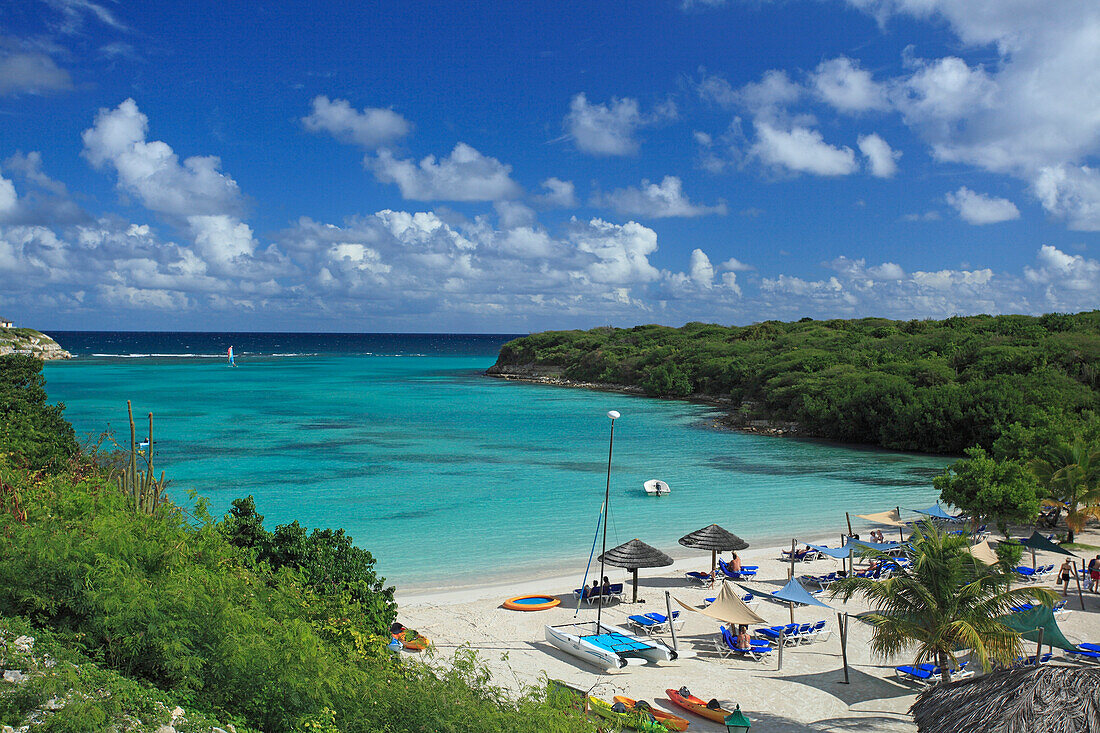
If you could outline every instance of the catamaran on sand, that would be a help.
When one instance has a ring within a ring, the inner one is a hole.
[[[675,660],[678,656],[676,651],[650,637],[639,637],[620,627],[602,622],[602,612],[603,598],[597,606],[597,620],[560,625],[546,625],[545,630],[546,640],[555,647],[593,665],[610,671],[624,668],[628,665],[644,664]],[[607,481],[604,501],[597,530],[602,523],[603,550],[606,554],[606,532],[610,482],[610,472],[615,420],[621,416],[617,411],[609,411],[608,416],[611,420]],[[604,562],[601,554],[600,577],[604,577]],[[578,600],[578,613],[581,608]]]

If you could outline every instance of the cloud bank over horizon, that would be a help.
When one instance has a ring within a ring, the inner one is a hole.
[[[540,117],[512,109],[469,121],[441,104],[430,114],[395,94],[374,94],[368,104],[322,75],[309,83],[318,93],[294,95],[271,143],[218,109],[193,111],[214,133],[180,122],[193,113],[139,91],[84,109],[62,137],[28,130],[0,156],[0,306],[5,316],[49,327],[203,328],[506,331],[699,320],[741,324],[773,318],[881,316],[908,319],[979,313],[1072,311],[1100,308],[1100,262],[1090,246],[1100,243],[1100,46],[1100,8],[1055,1],[1043,13],[953,0],[847,0],[820,11],[862,15],[881,33],[938,28],[956,47],[936,55],[934,42],[903,46],[892,69],[843,50],[815,63],[737,71],[699,66],[644,94],[619,79],[620,93],[594,92],[608,84],[561,90]],[[146,66],[132,23],[120,13],[58,16],[53,32],[0,35],[0,100],[45,108],[82,95],[98,96],[64,39],[98,40],[95,64]],[[692,23],[731,13],[783,14],[783,8],[712,2],[670,5],[668,12]],[[297,193],[284,199],[259,164],[266,155],[308,175],[284,180]],[[532,129],[533,146],[507,138],[524,119]],[[308,189],[309,177],[326,182],[323,194]]]

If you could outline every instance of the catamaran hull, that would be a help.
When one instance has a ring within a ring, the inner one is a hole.
[[[671,661],[677,659],[677,652],[650,637],[639,637],[620,627],[599,623],[599,634],[618,634],[645,644],[649,648],[634,650],[628,655],[616,653],[586,640],[585,635],[597,634],[596,623],[589,623],[568,625],[560,627],[546,626],[545,631],[546,640],[555,647],[571,655],[581,659],[599,668],[613,671],[624,668],[630,664],[643,664],[661,661]]]

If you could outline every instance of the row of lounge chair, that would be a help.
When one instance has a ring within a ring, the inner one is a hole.
[[[1051,609],[1053,614],[1057,616],[1066,614],[1070,612],[1068,605],[1068,599],[1063,599],[1055,604]],[[1036,604],[1024,603],[1019,605],[1013,606],[1010,610],[1015,613],[1022,612],[1030,610],[1036,606]]]
[[[940,680],[942,669],[930,663],[926,663],[918,665],[903,665],[895,667],[895,673],[899,681],[923,684],[935,684]],[[963,662],[956,668],[950,669],[950,674],[953,680],[961,679],[973,675],[972,671],[966,669],[969,662]]]
[[[757,628],[754,633],[770,643],[782,644],[790,646],[826,641],[831,635],[831,631],[827,630],[825,620],[821,620],[815,623],[799,624],[795,623],[784,625]]]
[[[815,549],[808,546],[802,549],[795,550],[793,554],[793,559],[796,561],[808,562],[820,559],[825,559],[827,556]],[[782,550],[780,560],[788,562],[792,561],[792,552],[788,550]],[[823,547],[828,547],[828,545],[823,545]]]
[[[742,566],[741,571],[733,571],[725,561],[719,559],[717,573],[718,579],[728,579],[736,581],[750,580],[755,578],[760,566]],[[697,582],[706,587],[710,587],[715,579],[711,574],[698,571],[690,571],[684,574],[689,581]]]
[[[606,590],[602,588],[595,590],[589,587],[574,589],[573,594],[574,599],[582,600],[590,605],[605,600],[609,600],[625,601],[625,588],[623,583],[615,583],[608,586]]]
[[[751,608],[755,608],[759,602],[756,597],[756,596],[751,593],[747,593],[741,596],[741,601]],[[704,598],[704,604],[709,605],[715,601],[717,597],[711,597],[707,598]]]
[[[1015,572],[1019,575],[1022,580],[1029,582],[1040,582],[1054,573],[1054,564],[1050,564],[1040,566],[1034,569],[1024,566],[1015,567]]]
[[[659,613],[649,613],[642,615],[632,615],[627,617],[632,625],[640,631],[649,634],[662,632],[672,628],[679,630],[683,627],[684,621],[680,617],[680,611],[672,611],[671,621],[669,617]]]
[[[716,651],[723,657],[735,656],[753,659],[755,661],[761,661],[771,653],[773,648],[767,640],[750,639],[749,647],[741,647],[738,643],[737,639],[727,627],[723,626],[719,630],[719,634],[716,638],[715,643]]]

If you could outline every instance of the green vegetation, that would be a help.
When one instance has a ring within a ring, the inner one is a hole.
[[[1019,462],[1010,460],[998,461],[988,455],[984,449],[976,447],[966,450],[967,458],[956,462],[950,470],[934,479],[934,485],[940,492],[941,500],[957,507],[964,508],[973,516],[991,519],[1007,539],[1009,523],[1027,524],[1037,516],[1045,492],[1031,472]]]
[[[885,658],[916,648],[915,664],[931,662],[940,668],[943,682],[950,681],[951,669],[959,664],[955,653],[966,648],[988,670],[993,663],[1011,665],[1019,654],[1020,636],[997,621],[997,617],[1008,614],[1012,606],[1027,601],[1051,604],[1057,599],[1052,590],[1034,586],[1010,589],[1011,570],[1001,562],[989,568],[969,554],[969,538],[946,533],[930,521],[915,528],[912,538],[911,566],[884,580],[855,577],[844,578],[833,586],[832,595],[846,601],[857,595],[866,599],[875,610],[862,618],[873,626],[871,650]]]
[[[1089,517],[1100,514],[1100,310],[1071,315],[954,317],[941,321],[892,321],[887,319],[770,321],[742,328],[693,323],[677,328],[650,325],[631,328],[537,333],[505,343],[491,374],[553,374],[571,380],[642,388],[648,395],[666,397],[700,396],[731,403],[736,425],[755,420],[795,422],[803,434],[894,449],[967,455],[936,481],[943,500],[978,518],[993,520],[1004,533],[1009,523],[1033,522],[1043,503],[1065,502],[1071,537]],[[1055,508],[1048,521],[1059,519]]]
[[[74,430],[63,417],[64,405],[47,405],[41,361],[33,357],[20,355],[0,356],[0,458],[6,457],[11,464],[37,469],[63,465],[78,450]]]
[[[0,689],[0,725],[21,725],[31,715],[40,717],[44,730],[96,731],[135,717],[152,730],[176,703],[186,708],[190,730],[219,721],[245,731],[340,733],[561,732],[594,730],[581,714],[537,688],[511,694],[494,685],[487,671],[470,650],[461,648],[452,659],[433,665],[389,651],[389,626],[397,614],[392,591],[374,571],[374,558],[341,531],[307,530],[295,522],[267,532],[251,498],[238,500],[224,520],[210,516],[201,498],[189,512],[167,501],[135,503],[134,494],[118,483],[119,472],[133,469],[136,458],[79,453],[59,407],[45,407],[38,365],[10,357],[3,362],[5,388],[0,394],[0,411],[18,417],[5,426],[5,454],[0,457],[0,634],[28,633],[59,663],[51,667],[39,660],[4,655],[30,673],[29,681]],[[53,456],[29,452],[34,440],[59,447]],[[34,409],[51,420],[40,424],[28,416]],[[65,704],[50,710],[54,698]]]
[[[1100,407],[1100,310],[1075,315],[954,317],[943,321],[895,321],[880,319],[774,322],[735,328],[691,322],[679,329],[653,325],[631,328],[537,333],[504,344],[495,368],[532,365],[559,371],[566,379],[641,387],[654,396],[682,397],[692,393],[730,400],[743,417],[796,421],[806,434],[837,440],[936,453],[959,453],[975,444],[989,449],[1015,423],[1023,430],[1059,422],[1061,416],[1099,426],[1094,412]]]

